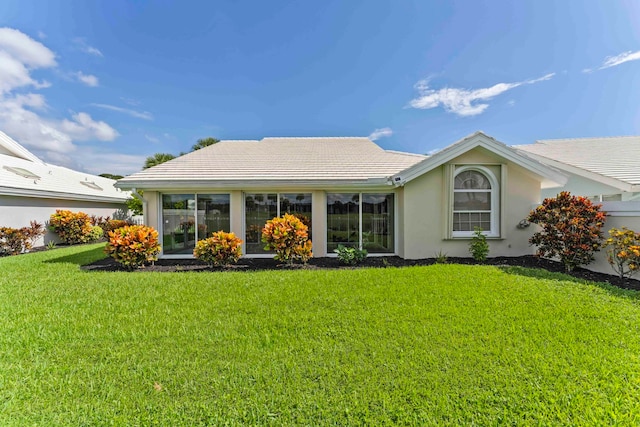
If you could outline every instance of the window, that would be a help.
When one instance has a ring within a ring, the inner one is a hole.
[[[361,247],[372,253],[395,253],[394,194],[344,193],[328,193],[327,198],[327,251],[330,253],[340,245],[347,246]]]
[[[472,235],[475,227],[480,227],[489,236],[498,236],[498,214],[497,210],[499,193],[497,181],[493,173],[487,167],[476,166],[472,167],[462,167],[457,170],[454,178],[453,201],[453,237],[466,237]]]
[[[213,231],[230,231],[230,196],[226,194],[162,194],[162,203],[163,253],[167,255],[192,254],[196,241],[204,239],[210,236]]]
[[[262,230],[267,221],[288,213],[298,217],[303,223],[309,227],[309,236],[311,239],[312,217],[312,195],[309,193],[294,193],[290,194],[278,193],[260,193],[256,194],[245,194],[245,250],[247,254],[258,254],[271,253],[264,250],[264,244],[261,240],[262,236]]]

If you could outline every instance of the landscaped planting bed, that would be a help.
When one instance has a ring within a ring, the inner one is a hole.
[[[0,425],[321,425],[398,424],[421,425],[637,425],[640,421],[640,309],[638,293],[544,271],[513,267],[479,266],[451,264],[397,268],[270,270],[266,271],[146,273],[83,271],[78,267],[103,258],[103,245],[87,245],[0,259],[0,373]]]

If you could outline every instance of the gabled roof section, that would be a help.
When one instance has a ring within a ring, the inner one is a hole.
[[[35,163],[44,164],[44,162],[6,134],[0,130],[0,154],[2,154],[22,159],[31,161]]]
[[[386,151],[365,137],[279,137],[257,140],[225,140],[121,179],[116,185],[121,188],[188,188],[219,185],[229,188],[246,186],[263,187],[285,184],[323,187],[327,185],[389,185],[388,177],[399,171],[423,160],[426,156],[414,154]]]
[[[130,193],[114,187],[116,181],[106,178],[76,171],[66,168],[45,163],[0,131],[0,195],[5,195],[27,197],[90,201],[106,203],[123,203],[130,197]]]
[[[514,148],[527,155],[551,166],[597,182],[617,188],[624,191],[635,192],[640,191],[640,136],[624,136],[622,137],[581,138],[546,140],[538,140],[533,144],[513,146]]]
[[[520,166],[541,178],[542,187],[554,187],[566,184],[567,177],[558,171],[538,161],[525,156],[519,153],[515,150],[480,131],[478,131],[454,143],[416,164],[411,166],[392,176],[393,184],[400,186],[440,166],[477,147],[481,147],[507,160]]]

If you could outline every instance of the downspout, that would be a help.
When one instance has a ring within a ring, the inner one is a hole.
[[[143,223],[145,226],[148,222],[147,220],[148,212],[148,203],[143,197],[143,196],[138,193],[136,188],[131,188],[131,193],[137,198],[142,201],[143,207]]]

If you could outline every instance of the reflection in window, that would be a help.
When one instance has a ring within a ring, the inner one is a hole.
[[[230,194],[162,194],[162,202],[163,253],[167,255],[178,254],[192,254],[196,240],[201,240],[210,236],[213,231],[230,231]]]
[[[278,216],[278,211],[277,194],[245,194],[245,250],[247,254],[252,254],[269,253],[263,249],[264,245],[261,240],[262,233],[262,229],[268,220]]]
[[[362,194],[362,246],[370,253],[394,253],[394,194]]]
[[[359,211],[360,195],[357,193],[329,193],[327,196],[327,252],[330,253],[340,245],[357,247],[360,245],[359,232]]]

